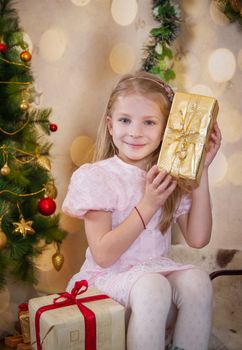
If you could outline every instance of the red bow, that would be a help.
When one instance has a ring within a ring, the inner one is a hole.
[[[40,350],[42,349],[42,345],[40,339],[40,322],[39,322],[41,314],[46,311],[62,307],[64,307],[76,304],[80,310],[84,317],[85,325],[85,350],[96,350],[96,320],[94,312],[88,308],[82,303],[89,302],[109,298],[107,295],[101,294],[99,295],[80,298],[77,298],[77,296],[87,291],[88,287],[88,283],[86,280],[82,280],[76,282],[74,287],[70,293],[66,292],[62,293],[61,292],[59,297],[53,299],[53,304],[48,305],[40,307],[37,311],[35,317],[35,323],[36,337],[37,349]]]

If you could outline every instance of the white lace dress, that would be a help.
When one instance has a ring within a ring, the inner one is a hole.
[[[66,197],[63,203],[62,210],[67,214],[75,217],[82,218],[88,210],[102,210],[112,212],[112,224],[113,228],[120,224],[129,214],[141,199],[144,193],[145,185],[146,172],[135,166],[125,163],[116,156],[91,164],[86,164],[82,166],[73,173]],[[167,256],[171,243],[171,228],[163,236],[157,227],[160,221],[161,209],[159,209],[147,225],[147,227],[133,243],[126,252],[122,254],[114,264],[107,268],[103,268],[96,264],[88,247],[86,253],[86,260],[78,273],[73,276],[67,286],[67,290],[70,291],[77,280],[85,279],[89,282],[89,286],[94,285],[100,290],[125,306],[128,306],[129,294],[133,284],[139,277],[146,273],[159,273],[166,275],[173,271],[182,270],[194,267],[191,265],[185,265],[179,264],[171,260]],[[174,214],[174,221],[181,215],[187,213],[190,207],[190,198],[186,195],[182,200]]]

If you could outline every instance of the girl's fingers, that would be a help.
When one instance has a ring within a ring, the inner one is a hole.
[[[172,177],[170,175],[166,175],[166,176],[162,182],[161,182],[157,188],[156,188],[158,192],[162,192],[166,190],[172,182]]]
[[[153,165],[149,171],[148,171],[147,175],[146,179],[147,178],[148,183],[152,184],[152,183],[159,172],[159,170],[157,166],[158,165],[154,165],[154,167]]]
[[[155,187],[153,188],[158,188],[158,187],[164,180],[167,176],[167,172],[165,170],[161,170],[158,174],[154,179],[152,183],[152,185]]]

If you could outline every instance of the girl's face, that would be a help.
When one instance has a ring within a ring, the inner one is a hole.
[[[133,95],[120,96],[115,103],[112,115],[107,117],[107,123],[108,129],[112,137],[114,144],[118,150],[118,154],[121,159],[130,164],[135,165],[144,170],[148,161],[153,152],[158,148],[162,140],[166,124],[166,119],[161,110],[160,105],[153,100],[138,94],[131,94]]]

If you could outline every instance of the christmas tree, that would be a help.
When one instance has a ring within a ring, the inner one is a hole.
[[[0,0],[0,289],[6,284],[6,276],[12,276],[16,279],[33,283],[37,282],[35,259],[41,253],[47,244],[56,244],[56,253],[52,258],[54,267],[59,270],[63,263],[64,258],[60,251],[60,245],[67,233],[59,228],[59,216],[55,214],[56,204],[54,200],[57,196],[57,192],[51,172],[51,164],[48,157],[50,152],[51,144],[45,140],[46,136],[57,129],[56,124],[51,124],[49,120],[51,109],[38,109],[35,100],[37,95],[34,85],[34,79],[31,70],[31,55],[27,44],[24,40],[24,34],[20,27],[17,13],[13,6],[12,0]]]

